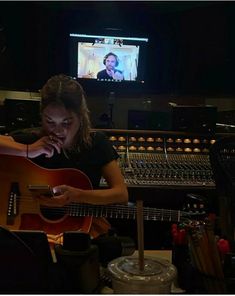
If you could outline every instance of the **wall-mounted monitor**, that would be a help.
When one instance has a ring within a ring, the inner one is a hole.
[[[70,75],[79,79],[94,80],[100,82],[135,82],[144,83],[146,78],[145,74],[146,52],[148,42],[148,38],[136,37],[132,37],[104,35],[91,35],[74,33],[70,33]]]

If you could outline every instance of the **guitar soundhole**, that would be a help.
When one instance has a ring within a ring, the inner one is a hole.
[[[60,219],[63,218],[64,214],[65,214],[63,210],[62,212],[62,208],[53,208],[45,207],[41,207],[41,213],[43,216],[45,218],[49,220],[55,221]]]

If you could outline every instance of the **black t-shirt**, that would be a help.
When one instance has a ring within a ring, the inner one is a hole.
[[[109,76],[107,72],[106,73],[106,69],[102,70],[101,71],[97,73],[97,79],[106,79],[113,80],[112,76]],[[118,72],[121,74],[122,72],[118,70],[115,69],[114,71],[115,73]]]
[[[103,166],[113,160],[118,159],[118,155],[115,149],[114,149],[104,133],[95,131],[91,133],[92,141],[92,146],[88,149],[84,149],[80,152],[72,153],[66,151],[66,155],[62,150],[59,155],[56,150],[51,158],[47,158],[43,155],[30,160],[42,167],[50,169],[69,168],[73,168],[78,169],[85,173],[89,178],[91,182],[94,189],[99,187],[101,176],[101,171]],[[21,131],[13,132],[11,135],[15,141],[26,144],[30,144],[34,142],[40,138],[36,133],[32,133],[32,131],[27,129]]]

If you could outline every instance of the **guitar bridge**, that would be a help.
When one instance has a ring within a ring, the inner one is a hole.
[[[19,188],[19,184],[16,182],[12,182],[9,194],[8,204],[7,215],[7,225],[13,225],[14,223],[14,219],[18,214],[18,201],[17,199],[20,194]]]

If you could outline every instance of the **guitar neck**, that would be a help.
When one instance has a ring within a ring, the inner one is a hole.
[[[107,218],[128,219],[136,219],[136,215],[137,211],[136,206],[122,205],[99,205],[81,204],[73,203],[68,206],[67,213],[71,216],[86,216],[103,217]],[[188,213],[176,210],[162,209],[152,208],[148,207],[144,207],[143,212],[143,216],[144,220],[161,221],[171,221],[178,222],[182,220],[182,218],[187,217]]]

